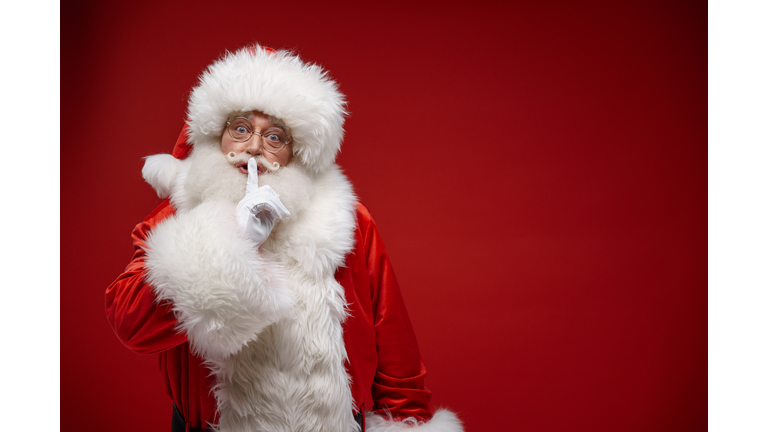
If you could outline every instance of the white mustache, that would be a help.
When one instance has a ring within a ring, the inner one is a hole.
[[[234,152],[229,152],[226,156],[228,161],[232,164],[236,164],[240,162],[245,162],[247,163],[249,159],[253,158],[264,167],[271,172],[275,172],[280,169],[280,164],[276,161],[272,163],[268,162],[264,156],[253,156],[245,152],[238,154]]]

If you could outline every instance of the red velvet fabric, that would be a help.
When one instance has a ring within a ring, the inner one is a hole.
[[[345,344],[349,360],[346,366],[351,379],[351,392],[358,408],[382,412],[387,409],[396,419],[411,416],[424,420],[431,419],[430,392],[424,386],[425,369],[420,357],[416,340],[400,291],[385,248],[371,215],[361,203],[357,205],[356,247],[347,255],[345,265],[337,270],[336,279],[343,286],[350,313],[343,325]],[[118,337],[130,349],[141,354],[157,353],[166,391],[192,427],[203,427],[217,422],[216,400],[210,391],[214,379],[199,357],[192,354],[185,335],[176,330],[176,320],[169,305],[156,303],[152,287],[144,282],[145,241],[149,232],[157,223],[174,214],[174,209],[167,200],[133,230],[134,256],[124,272],[106,290],[106,309],[108,319]]]
[[[189,126],[185,123],[179,136],[172,152],[172,156],[178,159],[184,159],[191,153],[192,147],[187,141],[189,130]]]

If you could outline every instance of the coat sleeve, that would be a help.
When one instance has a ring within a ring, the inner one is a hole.
[[[431,393],[425,386],[426,369],[420,356],[417,342],[394,271],[376,225],[366,208],[359,204],[358,211],[358,222],[363,235],[372,301],[378,361],[371,392],[374,403],[373,410],[366,415],[366,430],[374,432],[407,429],[446,432],[463,431],[461,423],[452,412],[441,409],[434,412],[430,404]]]
[[[164,351],[187,341],[186,335],[177,330],[177,321],[169,304],[158,304],[152,288],[146,281],[145,257],[146,239],[149,231],[159,222],[173,214],[173,210],[167,199],[141,223],[133,229],[132,238],[134,250],[133,257],[123,273],[107,288],[105,298],[106,313],[109,323],[120,340],[126,347],[139,354],[149,354]]]

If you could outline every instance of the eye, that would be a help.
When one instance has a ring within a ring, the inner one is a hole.
[[[245,119],[241,118],[237,118],[232,121],[230,128],[233,132],[244,133],[251,133],[251,126],[250,122]]]
[[[235,118],[229,125],[229,134],[235,141],[243,142],[249,139],[252,133],[251,124],[247,119],[241,118]]]
[[[265,131],[264,136],[265,140],[271,144],[275,145],[282,144],[286,141],[285,133],[278,129],[272,129]]]
[[[270,141],[274,143],[279,143],[280,141],[280,137],[276,134],[273,133],[266,136],[266,138]]]

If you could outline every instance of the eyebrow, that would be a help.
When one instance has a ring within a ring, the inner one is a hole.
[[[281,128],[288,136],[288,138],[292,140],[292,134],[290,129],[283,121],[276,117],[267,114],[267,118],[269,125]],[[253,111],[247,112],[238,111],[232,113],[228,116],[227,121],[231,121],[236,118],[241,117],[250,120],[253,116]]]

